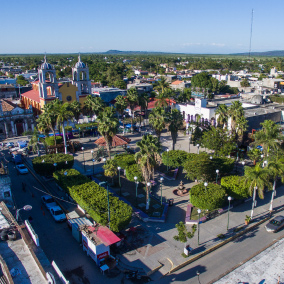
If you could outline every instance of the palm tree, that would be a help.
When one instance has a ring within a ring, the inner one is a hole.
[[[129,104],[131,111],[131,120],[132,118],[131,129],[133,133],[133,124],[134,114],[134,110],[138,103],[138,92],[136,88],[134,86],[127,91],[127,100]]]
[[[158,82],[157,80],[157,84],[154,88],[157,92],[158,90],[159,95],[161,93],[164,93],[166,89],[169,89],[170,87],[169,83],[167,82],[165,77],[162,77]]]
[[[119,125],[118,120],[115,116],[115,112],[113,108],[114,107],[106,107],[99,115],[97,119],[98,123],[99,123],[98,128],[98,130],[100,133],[105,139],[107,151],[108,151],[109,159],[111,159],[111,155],[110,150],[112,144],[112,140],[113,136],[117,133],[118,123]]]
[[[157,107],[153,109],[149,115],[149,123],[154,129],[158,138],[158,141],[160,141],[161,132],[162,132],[165,127],[165,110],[161,107]]]
[[[69,103],[63,103],[57,99],[55,102],[55,107],[54,111],[57,117],[57,125],[59,130],[61,125],[62,125],[63,138],[65,151],[65,154],[67,154],[67,147],[66,140],[64,123],[73,117],[73,112],[70,110]]]
[[[269,154],[270,149],[275,149],[279,148],[280,132],[279,127],[275,122],[270,120],[267,120],[262,123],[261,122],[262,128],[261,130],[256,132],[255,135],[255,140],[254,145],[262,145],[263,149],[263,153],[265,157]]]
[[[176,109],[175,109],[171,111],[173,112],[167,114],[166,121],[167,122],[169,123],[169,131],[171,132],[171,136],[173,141],[173,144],[172,149],[174,150],[178,135],[178,131],[183,125],[183,117],[180,111]]]
[[[104,103],[100,97],[96,97],[89,95],[88,94],[86,101],[84,103],[85,109],[88,111],[89,115],[95,114],[97,117],[103,109],[105,105],[104,104]]]
[[[33,134],[28,144],[30,146],[31,146],[34,153],[37,152],[38,152],[38,157],[40,154],[39,149],[40,151],[39,144],[39,137],[38,130],[35,128],[33,132]]]
[[[220,104],[219,106],[218,104],[217,110],[216,108],[215,114],[218,115],[217,120],[218,125],[222,125],[223,128],[226,127],[228,120],[228,107],[224,104]]]
[[[263,199],[264,197],[263,193],[265,186],[266,186],[270,187],[271,185],[269,181],[270,173],[270,171],[266,168],[262,168],[262,167],[261,163],[257,163],[256,166],[252,167],[245,167],[245,184],[249,184],[249,192],[252,197],[253,195],[253,200],[251,214],[251,220],[253,216],[253,212],[255,204],[256,194],[256,190],[258,190],[258,194],[259,198]]]
[[[104,175],[110,177],[112,179],[112,183],[114,183],[114,176],[118,175],[117,174],[117,164],[115,160],[108,160],[103,167],[104,171]]]
[[[278,177],[281,177],[281,181],[283,184],[284,180],[284,158],[280,158],[276,157],[276,158],[269,162],[267,168],[271,171],[271,175],[272,175],[274,179],[273,186],[272,194],[269,209],[271,213],[273,210],[273,204],[274,198],[276,191],[276,184]]]
[[[247,119],[243,116],[242,116],[238,118],[236,122],[236,128],[237,144],[238,142],[240,146],[241,145],[243,141],[244,132],[246,131],[248,127],[248,123]]]
[[[144,93],[139,94],[138,99],[138,104],[140,108],[140,127],[141,125],[142,111],[144,111],[145,116],[148,108],[149,98],[149,97],[148,93],[142,92]]]
[[[72,111],[74,119],[78,122],[79,119],[82,112],[81,105],[82,104],[76,101],[73,101],[73,102],[69,104],[70,111]]]
[[[115,100],[116,100],[115,104],[114,104],[116,109],[118,112],[122,117],[123,125],[123,129],[124,127],[124,115],[123,117],[124,112],[126,109],[128,104],[126,98],[124,96],[120,95],[118,95]]]
[[[135,154],[135,159],[140,166],[142,171],[142,173],[145,183],[145,185],[150,181],[154,174],[154,168],[160,156],[159,151],[160,153],[161,147],[157,137],[153,137],[152,135],[143,135],[142,140],[137,142],[136,144],[140,149],[140,151]],[[146,210],[150,209],[149,208],[149,188],[150,187],[146,186]]]
[[[229,106],[228,113],[231,119],[231,128],[232,134],[235,133],[236,126],[236,122],[239,117],[244,116],[244,111],[242,105],[243,104],[239,101],[234,101],[230,107]]]

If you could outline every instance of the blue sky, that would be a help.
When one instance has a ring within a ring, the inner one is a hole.
[[[0,54],[7,53],[56,53],[101,52],[113,49],[127,51],[153,51],[191,53],[225,53],[248,52],[252,9],[254,9],[252,44],[252,51],[284,50],[283,26],[284,19],[281,14],[284,9],[284,0],[269,1],[265,0],[241,0],[237,1],[223,0],[181,0],[177,1],[161,0],[79,0],[56,0],[42,1],[28,0],[24,1],[16,0],[0,0],[1,14],[1,31]]]

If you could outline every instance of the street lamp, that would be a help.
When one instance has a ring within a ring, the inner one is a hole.
[[[94,164],[95,160],[93,159],[92,158],[93,168],[93,176],[94,174]]]
[[[199,154],[199,149],[200,145],[199,144],[195,145],[197,146],[197,154]]]
[[[110,227],[110,209],[109,196],[108,183],[106,180],[105,182],[101,182],[100,185],[102,185],[106,184],[107,188],[107,196],[108,210],[108,219],[109,229]]]
[[[191,138],[191,131],[189,134],[189,152],[190,154],[190,150]]]
[[[94,156],[94,152],[95,151],[91,150],[92,158],[93,160]]]
[[[25,205],[23,208],[17,209],[16,214],[16,221],[18,221],[19,215],[19,211],[22,210],[28,211],[32,210],[32,206],[30,205]]]
[[[166,152],[167,150],[167,173],[168,171],[169,157],[169,149],[167,148]]]
[[[227,232],[229,229],[229,216],[230,206],[230,202],[232,199],[232,197],[230,196],[228,196],[229,205],[228,206],[228,215],[227,228]]]
[[[208,183],[206,182],[204,182],[205,190],[207,189]]]
[[[146,207],[146,211],[149,210],[150,202],[150,189],[151,183],[149,182],[147,182],[147,194]]]
[[[161,186],[160,184],[161,192],[161,206],[162,204],[162,185],[164,178],[162,177],[160,178]]]
[[[54,165],[55,169],[56,172],[56,169],[57,163],[52,164]]]
[[[199,245],[199,229],[200,219],[201,209],[197,209],[198,215],[198,247]]]
[[[242,163],[243,167],[243,176],[245,172],[245,170],[244,165],[245,167],[245,161],[240,162]]]
[[[209,157],[211,161],[213,158],[212,156]]]
[[[121,167],[118,166],[117,168],[119,176],[119,181],[120,193],[120,197],[121,195],[121,186],[120,177],[120,173]]]
[[[196,274],[197,275],[199,284],[200,284],[199,275],[200,277],[200,273],[197,269]]]
[[[254,208],[256,204],[256,200],[255,202],[256,196],[256,192],[258,188],[257,186],[254,187],[253,196],[252,206],[251,215],[251,220],[253,218],[253,214]]]
[[[138,185],[137,178],[138,180],[137,176],[134,176],[134,178],[136,186],[136,206],[137,204],[137,191]]]
[[[217,184],[219,172],[218,168],[216,171],[216,184]]]
[[[84,152],[84,147],[81,148],[83,152],[83,161],[84,167],[84,171],[86,171],[85,167],[85,163]]]

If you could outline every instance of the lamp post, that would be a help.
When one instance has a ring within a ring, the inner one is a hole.
[[[147,182],[147,194],[146,207],[146,211],[149,210],[150,202],[150,189],[151,183],[149,182]]]
[[[92,150],[91,149],[92,159],[94,159],[94,151]]]
[[[94,174],[94,164],[95,160],[93,159],[92,158],[93,168],[93,176]]]
[[[209,157],[211,161],[213,158],[212,156]]]
[[[230,196],[228,196],[229,205],[228,206],[228,214],[227,227],[227,232],[229,229],[229,216],[230,206],[230,202],[232,199],[232,197]]]
[[[30,205],[25,205],[25,206],[19,209],[17,209],[16,214],[16,221],[18,221],[19,215],[19,211],[22,210],[28,211],[32,210],[32,206]]]
[[[219,172],[218,168],[216,171],[216,184],[217,184]]]
[[[83,152],[83,161],[84,167],[84,171],[86,171],[85,167],[85,163],[84,152],[84,147],[81,148]]]
[[[190,154],[190,150],[191,138],[191,132],[189,132],[189,152]]]
[[[136,206],[137,204],[137,191],[138,185],[137,178],[138,180],[137,176],[134,176],[135,183],[136,187]]]
[[[201,209],[197,209],[198,215],[198,247],[199,245],[199,230],[200,232],[199,225],[200,227],[199,223],[200,225],[200,219]]]
[[[161,192],[161,207],[162,205],[162,185],[164,178],[162,177],[160,178],[161,186],[160,184]]]
[[[197,154],[199,154],[199,149],[200,145],[199,144],[195,145],[197,146]]]
[[[169,157],[169,149],[167,148],[166,152],[167,150],[167,173],[168,171]]]
[[[200,272],[197,270],[196,272],[198,279],[199,284],[200,284],[199,275],[200,277]]]
[[[242,163],[243,169],[243,176],[245,172],[245,170],[244,165],[245,167],[245,161],[240,162]]]
[[[106,181],[99,184],[101,185],[106,184],[107,188],[107,196],[108,210],[108,217],[109,229],[110,227],[110,208],[109,197],[108,182]]]
[[[120,197],[121,195],[121,186],[120,177],[120,173],[121,167],[118,166],[117,168],[119,176],[119,181],[120,193]]]
[[[55,169],[56,172],[57,163],[52,164],[54,165]]]
[[[206,182],[204,182],[205,190],[207,189],[208,183]]]
[[[44,165],[44,169],[45,175],[46,177],[46,169]],[[45,163],[44,159],[43,158],[42,163]]]
[[[258,188],[257,186],[254,187],[253,196],[252,206],[251,215],[251,220],[253,217],[254,208],[256,204],[255,198],[256,200],[256,192]]]

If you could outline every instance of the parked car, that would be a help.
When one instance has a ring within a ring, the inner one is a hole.
[[[49,210],[52,216],[56,222],[62,222],[66,220],[66,216],[62,210],[59,206],[52,206],[54,207],[50,207]]]
[[[27,174],[29,171],[28,170],[24,164],[20,164],[16,165],[16,167],[17,171],[21,174]]]
[[[276,217],[269,221],[269,222],[265,227],[267,231],[268,232],[272,232],[274,233],[278,231],[282,228],[284,227],[284,216],[276,216]]]
[[[41,198],[42,203],[46,206],[47,209],[50,209],[52,207],[57,206],[57,204],[53,198],[49,195],[43,195]]]
[[[13,142],[8,142],[6,145],[6,147],[10,148],[8,147],[14,147],[14,143]]]

